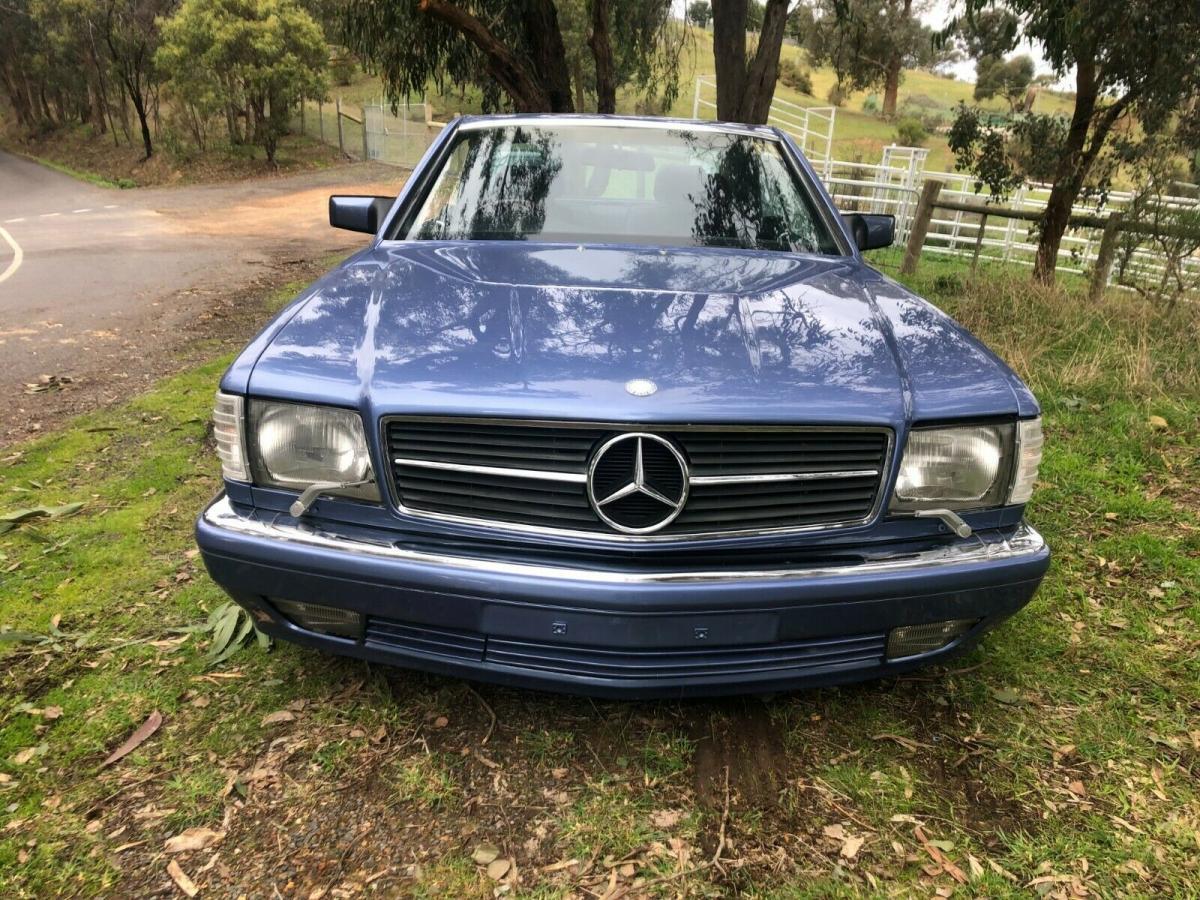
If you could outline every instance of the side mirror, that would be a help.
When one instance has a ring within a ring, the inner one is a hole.
[[[859,250],[864,251],[885,248],[893,244],[895,232],[895,216],[888,214],[870,214],[850,213],[843,214],[843,218],[852,235]]]
[[[329,198],[329,222],[332,227],[369,234],[376,234],[395,198],[382,196],[336,195]]]

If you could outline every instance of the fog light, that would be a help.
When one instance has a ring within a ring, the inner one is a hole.
[[[318,604],[278,599],[271,599],[272,604],[296,625],[304,629],[324,634],[357,639],[362,635],[362,616],[357,612]]]
[[[889,635],[886,648],[886,658],[891,660],[919,655],[937,650],[949,644],[970,630],[979,621],[976,619],[956,619],[926,624],[899,627],[892,630]]]

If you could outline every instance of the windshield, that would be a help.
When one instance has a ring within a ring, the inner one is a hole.
[[[705,129],[628,127],[549,123],[465,129],[458,134],[415,214],[402,223],[396,237],[405,240],[527,240],[580,243],[627,243],[660,246],[700,246],[832,254],[840,252],[807,190],[784,157],[777,140]]]

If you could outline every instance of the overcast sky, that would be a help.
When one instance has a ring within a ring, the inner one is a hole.
[[[954,14],[956,4],[953,0],[933,0],[927,12],[922,15],[922,21],[934,28],[942,28]],[[1045,60],[1038,46],[1023,39],[1013,54],[1026,54],[1034,59],[1037,74],[1052,74],[1052,68]],[[974,60],[964,60],[950,68],[958,79],[974,82]],[[1071,79],[1068,77],[1061,80],[1055,87],[1072,87]]]

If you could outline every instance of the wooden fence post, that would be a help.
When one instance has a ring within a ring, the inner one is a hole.
[[[366,105],[360,106],[361,117],[362,137],[363,161],[369,160],[369,144],[367,130],[367,124]]]
[[[935,179],[930,179],[924,183],[914,216],[900,272],[907,275],[915,273],[932,218],[936,201],[944,183]]]
[[[341,103],[340,94],[335,100],[335,104],[337,127],[339,149],[344,155],[345,151],[343,129]]]
[[[1090,302],[1097,302],[1101,297],[1107,285],[1115,258],[1122,217],[1120,213],[1112,213],[1105,224],[1096,258],[1091,275],[1088,297]]]
[[[987,223],[988,216],[985,212],[981,217],[978,228],[972,256],[971,271],[974,276],[977,269],[978,263],[983,242]]]
[[[321,100],[317,100],[317,107],[320,139],[323,143],[325,140],[325,133],[323,113],[323,104]]]

